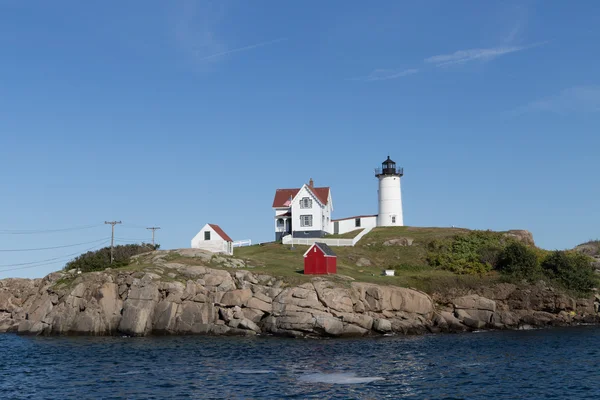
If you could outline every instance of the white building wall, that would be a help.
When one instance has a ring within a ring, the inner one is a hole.
[[[377,216],[370,216],[366,217],[360,217],[360,227],[356,227],[356,223],[354,218],[345,219],[337,221],[339,225],[339,234],[341,234],[356,230],[361,229],[373,228],[377,226]]]
[[[322,220],[323,210],[316,197],[303,186],[293,200],[292,205],[292,232],[313,231],[319,231],[323,230]],[[312,227],[302,227],[300,217],[303,215],[312,215]],[[303,197],[309,197],[312,201],[311,208],[301,208],[300,203]]]
[[[379,202],[379,210],[377,222],[377,226],[403,226],[403,219],[401,193],[400,177],[393,175],[383,175],[379,177],[379,188],[378,192]],[[395,223],[393,221],[395,216]]]
[[[201,230],[191,241],[191,247],[194,248],[205,250],[215,253],[223,253],[231,255],[233,254],[233,242],[228,242],[223,239],[207,224]],[[206,231],[210,231],[210,240],[204,240],[204,234]]]

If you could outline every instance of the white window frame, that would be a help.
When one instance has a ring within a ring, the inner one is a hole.
[[[303,227],[312,227],[313,217],[312,215],[300,215],[300,226]]]
[[[309,197],[303,197],[300,201],[300,208],[303,209],[308,209],[312,208],[312,199]]]

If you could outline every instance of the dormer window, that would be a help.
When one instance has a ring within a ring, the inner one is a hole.
[[[305,209],[312,208],[312,199],[308,197],[305,197],[300,200],[300,208]]]

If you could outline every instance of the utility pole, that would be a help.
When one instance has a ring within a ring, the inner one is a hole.
[[[152,230],[152,245],[155,246],[155,231],[161,229],[160,227],[148,227],[147,230]]]
[[[108,224],[112,226],[111,243],[110,263],[112,264],[114,259],[113,253],[114,249],[114,232],[115,226],[116,224],[120,224],[123,222],[119,221],[105,221],[105,224]]]

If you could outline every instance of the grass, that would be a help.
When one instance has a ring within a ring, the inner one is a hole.
[[[327,235],[323,238],[328,239],[353,239],[365,229],[361,228],[341,234],[333,234]]]
[[[348,276],[358,281],[412,287],[428,292],[440,291],[450,287],[473,287],[485,281],[494,282],[500,279],[497,275],[492,274],[486,277],[458,275],[451,272],[430,267],[426,261],[427,251],[425,247],[430,241],[470,232],[466,229],[450,228],[385,227],[373,229],[353,247],[332,247],[336,254],[338,275]],[[256,267],[253,271],[283,277],[294,282],[308,281],[312,276],[303,276],[303,255],[309,246],[297,246],[292,250],[289,245],[274,243],[237,248],[234,251],[234,256],[245,260]],[[409,238],[414,240],[412,246],[386,246],[382,244],[389,239]],[[396,276],[388,277],[382,275],[383,269],[396,269]],[[370,266],[358,267],[357,262],[362,258],[369,260]]]

